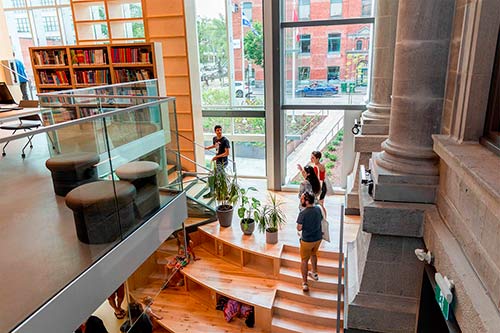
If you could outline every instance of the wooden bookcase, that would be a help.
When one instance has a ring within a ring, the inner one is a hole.
[[[158,78],[159,92],[164,93],[165,87],[162,53],[162,49],[160,43],[135,43],[128,44],[90,45],[36,47],[30,48],[30,52],[37,90],[40,93],[64,89],[72,89],[134,81]]]

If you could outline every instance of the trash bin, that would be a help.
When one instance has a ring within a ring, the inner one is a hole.
[[[346,93],[347,91],[347,82],[341,82],[340,87],[341,85],[341,91],[342,93]]]
[[[354,93],[355,91],[356,83],[351,82],[350,84],[349,82],[349,86],[348,93]]]

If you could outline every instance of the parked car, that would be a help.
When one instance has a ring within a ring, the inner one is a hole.
[[[300,97],[315,97],[332,96],[338,94],[338,87],[334,86],[321,85],[317,84],[313,84],[296,90],[296,95]]]
[[[235,81],[234,84],[235,91],[235,95],[237,98],[241,98],[248,95],[251,95],[253,92],[252,88],[245,84],[241,81]]]

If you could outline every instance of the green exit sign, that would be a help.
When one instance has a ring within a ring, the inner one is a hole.
[[[450,304],[446,299],[446,298],[442,292],[441,293],[441,288],[436,283],[435,290],[435,297],[442,312],[446,320],[450,319],[449,318]]]

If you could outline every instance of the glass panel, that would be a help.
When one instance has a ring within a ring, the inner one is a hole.
[[[118,1],[109,1],[107,2],[109,16],[111,19],[128,18],[142,18],[142,9],[140,1],[133,1],[125,3]]]
[[[62,7],[64,8],[59,8],[59,16],[62,21],[63,35],[63,39],[65,40],[64,44],[67,45],[72,45],[76,44],[76,40],[75,31],[72,18],[71,8],[69,7]]]
[[[78,23],[77,27],[78,35],[79,40],[102,40],[109,38],[107,23]]]
[[[203,117],[204,146],[210,146],[213,144],[214,130],[215,125],[222,125],[223,134],[231,143],[229,162],[227,169],[232,172],[235,167],[238,175],[263,177],[266,175],[265,166],[265,118],[218,118]],[[210,164],[213,157],[217,152],[214,150],[205,150],[205,166],[210,169]],[[234,147],[234,156],[233,153],[233,145]]]
[[[358,104],[363,104],[366,97],[368,80],[368,49],[371,25],[367,24],[359,24],[357,25],[345,25],[310,27],[292,28],[285,29],[285,59],[284,64],[285,104],[335,104],[339,105]],[[361,51],[355,48],[361,42]],[[307,47],[303,46],[307,40]],[[307,48],[309,53],[303,52]]]
[[[341,171],[343,130],[344,110],[286,110],[285,115],[286,174],[285,179],[285,184],[290,184],[297,185],[304,180],[297,167],[298,163],[303,166],[311,162],[311,153],[319,150],[322,154],[321,162],[325,165],[329,178],[332,184],[339,185],[341,178]]]
[[[303,20],[320,20],[346,18],[351,18],[365,16],[371,16],[372,12],[372,6],[375,0],[331,0],[328,2],[324,0],[281,0],[284,4],[284,20],[289,22]]]
[[[5,9],[14,8],[22,8],[26,6],[26,0],[4,0],[3,3],[3,5]]]
[[[92,21],[99,20],[106,20],[106,14],[104,4],[103,2],[87,2],[85,3],[74,3],[74,17],[75,21],[94,20]]]
[[[245,2],[240,5],[233,5],[229,11],[231,26],[227,24],[225,1],[221,0],[198,0],[196,4],[198,43],[200,59],[200,76],[202,91],[202,107],[222,106],[231,108],[241,105],[264,105],[263,33],[262,28],[262,1]],[[228,44],[228,32],[233,43]]]
[[[112,35],[114,39],[119,38],[144,38],[144,25],[142,19],[137,21],[117,22],[112,22],[110,23]]]
[[[40,45],[62,45],[63,43],[61,35],[57,13],[55,8],[46,8],[42,9],[36,9],[32,10],[32,17],[34,24],[33,26],[36,31],[36,34]]]

